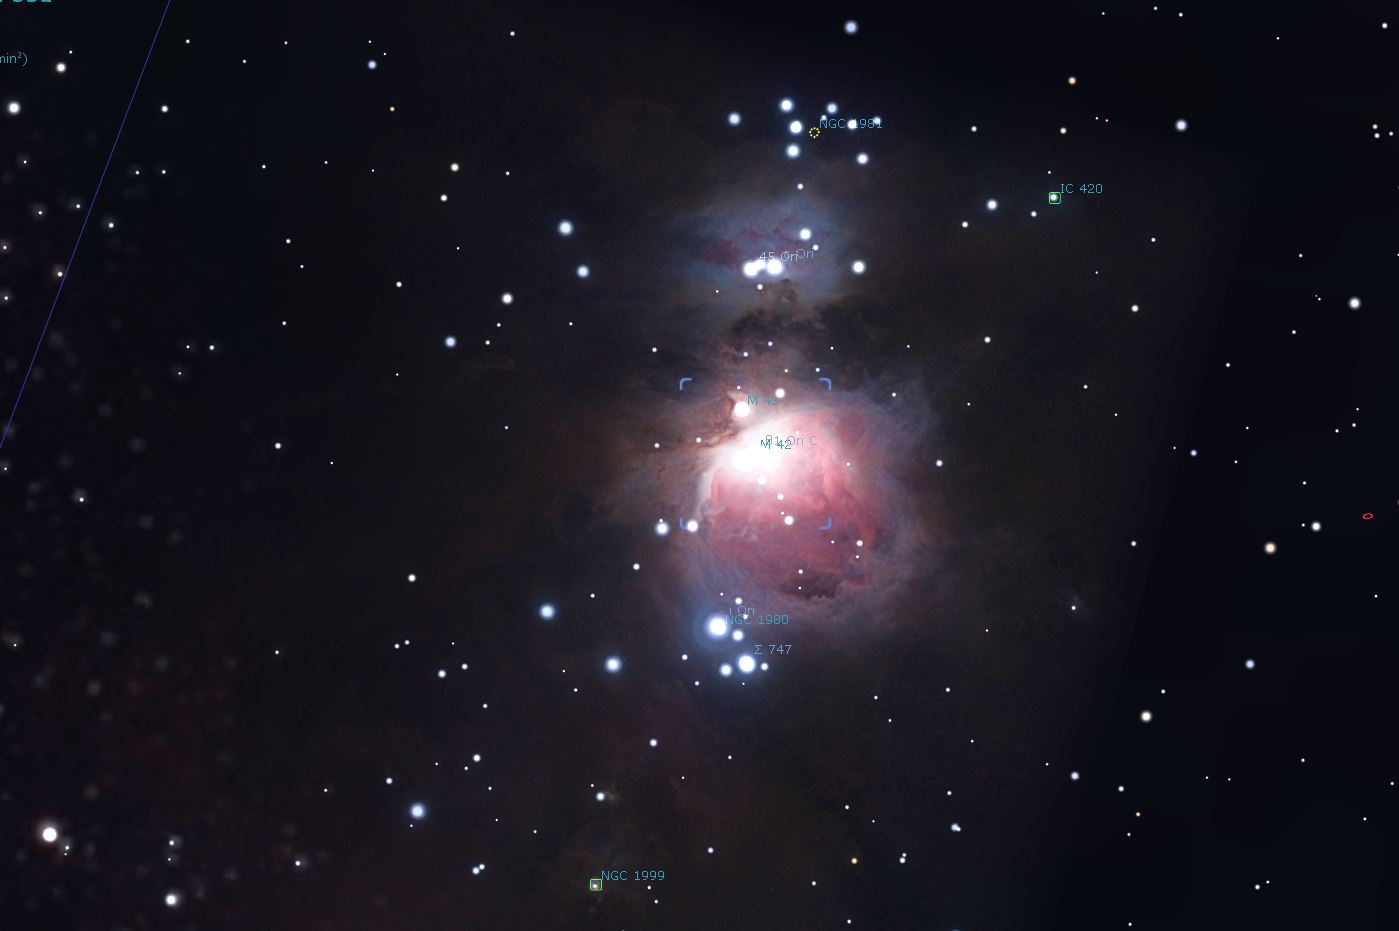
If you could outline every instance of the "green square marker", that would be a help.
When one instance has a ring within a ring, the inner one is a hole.
[[[589,886],[589,892],[602,892],[603,880],[600,878],[591,878],[588,880]]]
[[[1062,192],[1048,192],[1048,203],[1051,205],[1058,205],[1062,203]]]

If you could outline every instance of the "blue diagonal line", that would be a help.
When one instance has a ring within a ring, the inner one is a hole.
[[[71,253],[37,342],[35,349],[20,385],[15,401],[0,437],[0,449],[4,445],[53,317],[64,286],[67,282],[81,242],[99,195],[111,162],[138,92],[170,6],[172,0],[167,0],[147,53],[93,194],[90,200]]]

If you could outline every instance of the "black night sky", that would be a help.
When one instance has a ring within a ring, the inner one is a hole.
[[[1050,6],[577,5],[169,3],[148,1],[0,5],[0,417],[12,418],[0,450],[0,929],[56,929],[985,931],[1394,927],[1395,749],[1396,283],[1399,266],[1399,7]],[[822,118],[879,118],[878,128],[809,130]],[[731,625],[739,605],[788,624]],[[795,449],[763,449],[766,435],[803,437]]]

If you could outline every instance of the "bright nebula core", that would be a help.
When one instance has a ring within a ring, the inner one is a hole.
[[[789,413],[763,415],[712,450],[710,464],[699,482],[699,505],[708,527],[707,539],[715,561],[743,570],[749,583],[763,590],[806,599],[834,596],[841,587],[863,588],[870,581],[861,549],[881,543],[881,488],[865,473],[874,441],[868,414],[857,407],[818,402]]]

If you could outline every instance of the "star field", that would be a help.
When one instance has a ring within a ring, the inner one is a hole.
[[[60,1],[4,10],[5,40],[33,66],[0,65],[0,394],[9,423],[0,458],[0,928],[994,929],[1383,927],[1397,761],[1386,735],[1393,658],[1395,288],[1394,30],[1374,11],[1188,8],[653,10],[171,6],[133,96],[164,3],[97,8]]]

